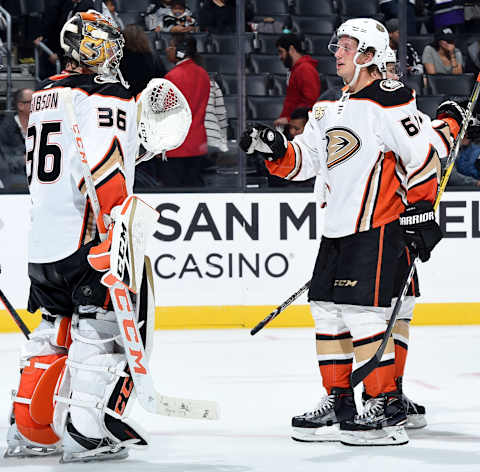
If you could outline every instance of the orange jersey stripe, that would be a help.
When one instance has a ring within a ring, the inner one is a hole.
[[[384,232],[385,226],[382,225],[380,230],[379,243],[379,247],[377,264],[376,279],[375,283],[374,306],[378,306],[379,293],[380,283],[381,271],[383,254],[383,250]]]

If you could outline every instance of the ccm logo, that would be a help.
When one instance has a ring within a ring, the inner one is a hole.
[[[400,224],[403,226],[413,225],[435,220],[435,217],[433,212],[429,212],[425,213],[409,216],[400,217]]]
[[[130,343],[139,345],[141,342],[134,321],[131,319],[124,319],[122,325],[126,340]],[[129,355],[134,357],[136,366],[134,367],[134,371],[139,374],[147,375],[147,371],[143,364],[144,353],[141,348],[139,349],[132,349],[132,347],[128,346]],[[116,301],[122,311],[126,310],[131,312],[132,310],[129,302],[129,298],[125,288],[116,288],[114,292]],[[124,308],[120,299],[124,299],[126,303],[126,308]]]
[[[334,286],[345,287],[354,287],[357,285],[358,281],[356,280],[335,280],[334,285]]]

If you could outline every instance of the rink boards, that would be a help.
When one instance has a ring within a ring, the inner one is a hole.
[[[154,271],[157,310],[156,327],[166,329],[251,327],[303,285],[310,277],[319,245],[324,215],[312,194],[275,193],[271,194],[234,193],[228,194],[147,194],[140,196],[160,212],[148,249]],[[478,244],[480,236],[480,192],[446,192],[437,215],[445,237],[428,263],[419,265],[421,296],[417,301],[414,322],[418,324],[480,324]],[[24,313],[28,296],[27,249],[30,204],[28,195],[1,195],[0,200],[0,288],[32,327],[38,322],[38,316]],[[277,318],[272,326],[302,327],[312,325],[305,294],[295,304]],[[0,310],[0,332],[18,330],[4,309]]]

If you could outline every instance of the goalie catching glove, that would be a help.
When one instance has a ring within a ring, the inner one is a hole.
[[[264,159],[271,161],[274,161],[283,157],[287,151],[288,141],[286,137],[281,133],[267,126],[257,124],[248,128],[242,135],[239,142],[240,148],[247,154],[252,154],[256,151],[263,155]]]
[[[432,250],[443,237],[441,230],[435,219],[435,215],[433,207],[431,203],[427,201],[420,201],[408,206],[405,211],[401,214],[399,219],[400,225],[403,230],[407,246],[415,255],[419,257],[422,262],[428,261]]]

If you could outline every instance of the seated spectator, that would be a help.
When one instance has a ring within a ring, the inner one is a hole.
[[[427,45],[423,51],[422,60],[426,74],[463,74],[463,59],[460,50],[455,47],[455,36],[450,28],[445,28],[434,35],[434,41],[431,45]]]
[[[480,140],[473,140],[465,137],[462,142],[462,147],[457,158],[455,165],[458,171],[465,176],[468,176],[480,181]]]
[[[14,96],[16,111],[15,115],[7,115],[2,122],[0,126],[0,168],[2,172],[1,179],[4,186],[7,190],[28,190],[27,178],[25,164],[25,141],[28,125],[32,95],[33,90],[25,88],[17,91]]]
[[[275,126],[284,126],[288,124],[291,114],[296,108],[303,107],[311,108],[315,103],[320,95],[321,89],[319,73],[316,69],[318,62],[308,55],[303,55],[301,42],[297,35],[293,34],[284,34],[278,39],[276,44],[279,58],[290,71],[284,104],[279,118],[274,123]]]
[[[162,25],[163,16],[167,14],[170,10],[172,0],[154,0],[154,2],[149,5],[145,13],[145,28],[148,30],[153,30]]]
[[[210,79],[210,93],[205,116],[205,126],[206,130],[208,147],[217,149],[223,152],[228,151],[227,140],[227,131],[228,125],[226,107],[225,109],[223,94],[219,86],[215,80]]]
[[[125,26],[122,20],[116,10],[117,5],[115,0],[104,0],[102,8],[102,14],[108,18],[110,18],[114,24],[118,26],[122,30],[124,30]]]
[[[406,59],[407,73],[412,75],[423,74],[423,65],[420,58],[418,53],[410,42],[406,42]],[[397,18],[393,18],[388,20],[385,25],[388,31],[390,40],[390,48],[394,50],[397,54],[398,50],[400,33],[399,30],[399,22]]]
[[[205,0],[199,12],[198,18],[198,22],[202,31],[208,31],[217,34],[236,32],[236,0]]]
[[[124,29],[123,34],[125,41],[122,61],[121,59],[120,70],[125,80],[129,83],[131,92],[135,96],[141,92],[152,78],[165,76],[166,71],[162,63],[155,60],[150,44],[146,35],[142,28],[138,25],[134,24],[130,24]]]
[[[286,135],[287,139],[292,140],[296,136],[303,133],[306,124],[308,120],[308,116],[309,108],[303,107],[294,110],[291,115],[286,131]]]
[[[192,16],[192,12],[187,8],[184,0],[173,0],[169,11],[163,16],[162,23],[159,27],[155,28],[155,31],[174,32],[183,33],[194,32],[198,30],[196,23],[196,19]],[[160,30],[157,28],[161,27]]]

